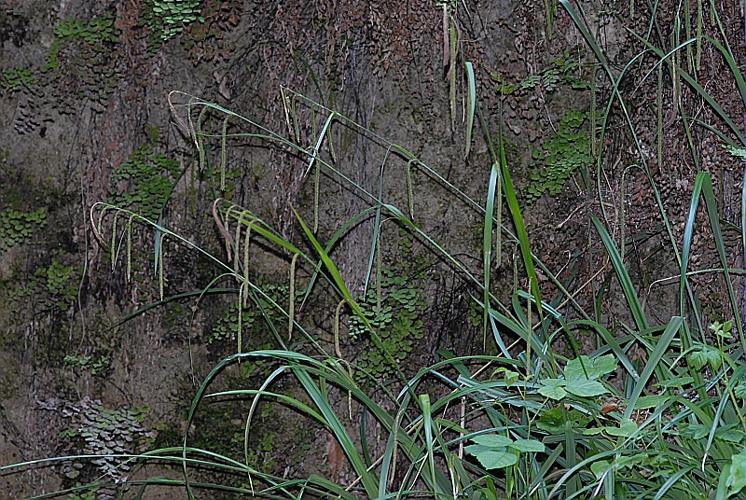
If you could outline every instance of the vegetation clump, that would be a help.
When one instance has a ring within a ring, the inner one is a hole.
[[[356,364],[361,380],[370,377],[375,380],[391,376],[396,373],[397,365],[403,364],[423,337],[423,322],[419,317],[424,306],[423,294],[406,276],[398,276],[391,270],[385,271],[380,283],[380,296],[377,290],[370,288],[362,300],[358,301],[364,317],[352,316],[349,321],[348,333],[353,341],[359,341],[363,347],[361,355]],[[381,341],[381,345],[377,345],[370,337],[368,326],[377,334]]]
[[[36,230],[43,228],[46,224],[46,211],[43,207],[30,212],[20,211],[10,208],[4,210],[0,211],[0,250],[4,250],[21,243],[30,238]]]
[[[488,113],[477,100],[477,65],[463,52],[458,12],[463,2],[442,1],[444,64],[449,83],[450,131],[457,116],[458,68],[463,67],[467,90],[463,100],[468,159],[474,130],[481,130],[487,178],[484,203],[409,150],[323,103],[283,88],[284,130],[276,131],[214,103],[188,96],[172,106],[185,113],[183,136],[196,142],[198,163],[217,197],[215,157],[220,157],[220,193],[234,195],[239,174],[228,169],[228,136],[282,164],[300,165],[298,178],[277,179],[297,192],[313,192],[313,206],[291,207],[295,219],[281,229],[259,217],[260,209],[238,206],[238,200],[209,199],[203,220],[214,222],[220,245],[201,245],[169,228],[167,210],[184,172],[179,163],[160,150],[155,136],[113,171],[108,200],[91,208],[94,231],[108,247],[113,269],[126,254],[128,275],[132,260],[130,228],[137,223],[157,234],[154,252],[134,252],[158,273],[160,301],[133,314],[130,319],[171,301],[201,300],[209,292],[229,293],[235,300],[201,336],[212,352],[237,339],[234,352],[222,357],[211,370],[192,366],[192,332],[188,332],[190,373],[195,392],[185,408],[183,426],[174,442],[153,444],[142,414],[131,408],[108,409],[99,401],[52,405],[70,424],[63,436],[74,456],[61,459],[67,480],[79,482],[63,494],[137,485],[143,498],[151,486],[180,487],[190,499],[200,490],[250,497],[535,499],[572,498],[738,498],[746,488],[746,339],[742,298],[729,249],[712,175],[703,168],[687,185],[684,211],[675,219],[666,207],[642,146],[643,124],[630,119],[624,72],[644,70],[644,79],[658,71],[656,121],[659,159],[663,163],[664,102],[670,95],[679,135],[698,167],[703,164],[696,139],[702,128],[722,142],[741,143],[740,129],[709,91],[716,86],[698,82],[698,45],[711,44],[723,55],[738,92],[745,93],[744,79],[729,44],[697,33],[718,11],[677,11],[677,37],[689,40],[675,49],[654,46],[658,37],[636,38],[645,57],[612,66],[584,16],[569,1],[559,0],[607,80],[598,88],[575,78],[580,63],[564,54],[556,65],[513,85],[498,81],[498,99],[519,91],[556,91],[563,85],[594,93],[589,112],[567,109],[535,153],[522,199],[529,205],[545,195],[557,195],[577,171],[598,160],[598,190],[582,201],[588,212],[586,246],[559,266],[532,247],[532,238],[545,224],[526,224],[506,150],[502,115]],[[613,162],[592,155],[593,143],[604,149],[611,120],[622,119],[632,139],[630,158],[639,163],[641,192],[654,200],[647,217],[661,222],[650,247],[665,257],[643,254],[624,219],[625,197],[611,198],[601,187]],[[465,323],[482,330],[482,341],[453,353],[425,323],[434,297],[427,295],[413,245],[435,263],[427,268],[444,284],[456,341]],[[292,430],[323,429],[325,452],[311,451],[325,471],[276,470],[281,409],[309,422]],[[163,247],[166,240],[194,250],[215,269],[214,276],[194,289],[167,297]],[[149,0],[150,28],[161,44],[198,19],[200,1]],[[73,301],[75,268],[56,258],[35,272],[35,288],[62,304]],[[444,191],[457,218],[433,223],[414,216],[425,177]],[[0,241],[23,242],[44,224],[45,213],[8,211],[0,212]],[[377,193],[370,192],[371,178],[349,176],[343,147],[354,144],[368,158],[381,158]],[[66,366],[100,374],[113,358],[113,349],[65,356]],[[324,219],[328,192],[354,194],[345,221]],[[480,221],[481,244],[474,254],[472,241],[441,241],[447,229],[463,235],[462,218]],[[638,283],[635,274],[645,257],[662,264],[652,285]],[[381,236],[393,226],[406,236],[398,255],[380,247]],[[204,133],[202,119],[224,116],[222,135]],[[85,25],[68,25],[58,39],[83,39]],[[650,307],[651,287],[672,285],[664,300]],[[707,298],[698,277],[713,277],[719,292]],[[348,242],[359,252],[340,265],[338,248]],[[349,273],[365,292],[357,295],[346,279],[349,264],[362,264]],[[547,6],[547,40],[553,28],[555,1]],[[272,261],[271,284],[254,269]],[[608,98],[605,114],[596,115],[595,97]],[[314,300],[333,307],[299,311]],[[0,467],[0,473],[29,467],[26,463]],[[177,470],[167,477],[149,465]],[[713,36],[726,38],[718,19]],[[661,24],[652,12],[649,32]],[[710,246],[698,255],[697,238]],[[590,268],[592,274],[578,276],[577,268]]]
[[[540,148],[533,152],[534,163],[530,172],[527,186],[524,191],[524,199],[529,205],[537,201],[541,196],[546,194],[552,196],[559,194],[568,179],[580,168],[590,166],[593,161],[591,153],[591,141],[586,125],[586,114],[577,110],[569,110],[562,116],[556,133],[542,143]]]
[[[146,24],[151,31],[151,39],[154,44],[158,45],[169,40],[180,33],[191,23],[197,20],[205,21],[200,17],[201,7],[201,0],[147,0],[144,18]]]
[[[174,183],[182,171],[178,162],[164,154],[157,152],[153,143],[149,142],[134,151],[128,159],[113,171],[110,193],[110,202],[116,205],[140,213],[142,216],[156,221],[172,192]]]
[[[0,90],[9,93],[15,92],[24,87],[28,87],[32,85],[36,82],[36,78],[31,68],[21,67],[19,68],[12,68],[0,72]]]

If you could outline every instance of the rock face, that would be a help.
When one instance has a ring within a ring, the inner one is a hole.
[[[160,235],[124,217],[106,219],[103,242],[94,233],[98,202],[110,202],[168,226],[198,246],[225,260],[227,256],[213,220],[212,203],[219,197],[249,209],[286,237],[297,235],[293,206],[327,239],[341,224],[370,206],[372,196],[397,205],[464,262],[473,273],[480,276],[482,215],[473,205],[483,205],[492,161],[480,125],[469,131],[471,87],[494,140],[502,119],[508,153],[537,253],[565,282],[577,287],[595,275],[601,249],[588,247],[587,216],[598,208],[598,185],[618,208],[607,216],[639,237],[655,229],[654,204],[642,187],[639,171],[622,174],[638,153],[630,150],[620,121],[601,145],[590,134],[598,119],[591,100],[607,91],[571,22],[561,11],[547,25],[544,2],[296,0],[117,0],[113,2],[6,0],[0,7],[0,163],[0,465],[65,454],[134,453],[149,445],[179,445],[185,413],[196,386],[217,359],[236,350],[239,310],[246,329],[242,349],[278,347],[257,312],[238,308],[232,295],[208,294],[197,308],[195,298],[221,270],[187,247],[166,240],[162,262],[154,252]],[[418,257],[419,242],[401,236],[392,223],[383,236],[388,304],[367,293],[373,221],[370,217],[357,224],[332,254],[351,290],[390,333],[392,346],[415,366],[444,346],[465,350],[481,344],[481,327],[469,322],[469,290],[448,265]],[[29,496],[105,476],[117,484],[131,469],[114,459],[39,468],[0,478],[0,490]],[[321,431],[288,448],[276,431],[260,437],[255,459],[280,474],[324,471],[324,461],[306,451],[326,446],[327,438]],[[208,410],[194,437],[238,452],[245,408]],[[292,294],[286,263],[271,251],[257,250],[255,274],[268,298],[285,303]],[[713,136],[703,134],[707,167],[721,178],[725,214],[734,214],[736,160],[715,147]],[[681,179],[664,190],[664,197],[683,215],[687,196],[686,167],[681,160],[669,162]],[[591,17],[617,43],[620,62],[633,47],[618,17]],[[333,350],[331,309],[303,313],[325,346]],[[344,352],[383,377],[388,371],[360,340],[346,343]],[[523,279],[512,272],[516,246],[508,243],[494,280],[506,289]],[[667,266],[654,252],[656,237],[638,239],[639,265]],[[243,383],[267,375],[267,366],[247,364],[229,376]],[[610,153],[603,183],[596,184],[593,164],[599,147]],[[126,316],[166,297],[197,290],[192,296],[167,302],[122,324]],[[229,119],[217,112],[200,113],[195,96],[240,114]],[[641,123],[654,118],[643,95],[629,110]],[[662,294],[647,305],[666,312],[671,298]],[[272,131],[301,149],[261,139]],[[314,152],[327,166],[318,174],[308,166]],[[421,352],[399,333],[417,331]],[[670,149],[686,150],[685,140],[673,133]],[[655,125],[641,138],[652,152]],[[414,153],[419,163],[396,152],[395,143]],[[288,414],[285,431],[301,425]],[[334,477],[342,474],[339,457],[334,457]],[[417,276],[416,286],[395,277]],[[666,123],[676,121],[675,111],[667,110]],[[724,103],[735,89],[721,89]],[[197,148],[193,133],[205,134]],[[657,176],[665,167],[652,161]],[[551,297],[551,283],[541,285]]]

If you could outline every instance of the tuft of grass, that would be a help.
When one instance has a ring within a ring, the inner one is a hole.
[[[211,254],[167,227],[165,206],[154,217],[102,202],[92,207],[91,223],[116,268],[124,246],[129,269],[132,224],[141,224],[155,234],[155,264],[162,296],[160,302],[219,293],[234,293],[238,312],[254,307],[276,339],[276,349],[248,350],[239,330],[236,352],[224,357],[201,382],[189,406],[186,428],[199,421],[201,407],[211,400],[249,400],[240,459],[193,447],[187,430],[180,445],[116,458],[129,466],[156,465],[181,469],[181,477],[126,480],[144,496],[152,485],[177,487],[192,499],[201,490],[265,497],[414,498],[728,498],[743,493],[746,378],[743,360],[746,349],[740,303],[732,279],[744,269],[731,270],[710,175],[702,171],[696,176],[681,243],[676,239],[655,179],[645,160],[639,135],[620,83],[648,55],[657,59],[647,75],[657,74],[657,127],[661,142],[665,68],[671,76],[671,89],[691,151],[695,152],[692,129],[698,122],[687,116],[677,98],[685,84],[720,121],[709,125],[736,147],[743,142],[735,122],[697,80],[703,46],[710,42],[724,57],[739,91],[744,94],[743,79],[727,42],[716,42],[703,33],[702,4],[678,12],[677,35],[693,36],[670,49],[656,46],[650,34],[636,34],[641,50],[618,71],[614,70],[578,8],[568,0],[559,0],[608,79],[608,96],[594,143],[603,145],[612,110],[620,110],[665,229],[667,250],[674,256],[679,286],[677,305],[663,322],[655,319],[645,308],[624,251],[624,238],[615,242],[601,197],[599,215],[588,221],[610,268],[608,278],[618,283],[629,316],[612,318],[622,307],[603,311],[599,301],[586,304],[532,250],[529,232],[515,189],[500,122],[496,138],[478,104],[474,64],[466,62],[467,99],[465,156],[469,155],[476,122],[490,154],[490,174],[482,206],[411,152],[341,114],[289,89],[283,89],[288,132],[277,132],[222,106],[176,92],[169,101],[195,146],[201,168],[209,168],[209,141],[219,141],[222,191],[228,139],[250,139],[279,147],[304,159],[303,182],[313,169],[314,201],[310,217],[294,209],[298,232],[289,238],[248,208],[215,200],[212,214],[226,249],[224,257]],[[469,288],[482,319],[483,351],[469,356],[440,351],[437,362],[425,367],[400,367],[394,380],[373,380],[373,386],[360,384],[344,356],[339,317],[346,311],[395,367],[399,365],[345,282],[333,252],[360,222],[373,219],[364,287],[375,286],[380,301],[383,223],[397,225],[435,258],[454,269]],[[327,430],[343,452],[354,480],[344,483],[313,475],[286,479],[255,468],[250,453],[255,414],[259,403],[283,406]],[[413,219],[418,189],[412,182],[413,171],[428,177],[445,190],[465,214],[470,211],[482,218],[481,269],[474,269]],[[361,135],[384,150],[377,192],[372,192],[351,179],[327,150],[336,126]],[[700,233],[712,237],[719,269],[727,297],[723,318],[707,323],[692,282],[692,250],[698,221],[705,221]],[[193,249],[215,266],[215,278],[201,290],[164,296],[164,242]],[[287,305],[271,298],[251,277],[252,252],[264,248],[285,260],[290,294]],[[320,183],[332,178],[368,204],[346,221],[321,221]],[[334,351],[296,313],[317,294],[335,306]],[[214,389],[229,367],[248,360],[271,360],[272,371],[256,386]],[[499,295],[491,289],[491,276],[502,263],[502,238],[521,253],[514,263],[527,286]],[[449,106],[454,117],[458,34],[455,21],[444,3],[444,49],[449,68]],[[303,143],[298,132],[299,107],[308,106],[321,124],[312,144]],[[386,175],[398,167],[406,177],[401,208],[384,187]],[[71,459],[62,457],[0,467],[0,473],[12,473]],[[103,480],[53,493],[79,494],[109,485]],[[556,296],[544,299],[538,271],[557,289]],[[220,133],[206,133],[207,115],[220,118]],[[603,146],[595,149],[598,183],[603,175]],[[204,481],[210,472],[234,479],[225,483]],[[592,336],[594,348],[580,348],[578,338]],[[367,436],[371,431],[381,437],[377,450]],[[80,455],[75,461],[95,460],[98,455]],[[346,406],[331,402],[346,394]],[[553,30],[553,18],[548,16],[547,34]],[[510,217],[502,218],[503,198]],[[218,287],[226,279],[235,286]],[[486,344],[489,332],[496,345]]]

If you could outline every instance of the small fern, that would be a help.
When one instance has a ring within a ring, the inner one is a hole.
[[[143,216],[152,220],[157,219],[160,212],[171,194],[174,182],[178,179],[180,167],[177,161],[155,151],[153,140],[134,151],[129,159],[114,170],[109,200],[112,204],[138,212]],[[125,183],[129,183],[129,188],[125,188]]]
[[[36,82],[36,77],[31,68],[13,68],[0,72],[0,91],[10,93],[15,92],[25,87],[29,87]]]
[[[590,136],[583,126],[586,120],[586,114],[576,110],[569,110],[561,119],[557,133],[545,141],[540,148],[533,152],[534,166],[529,175],[529,181],[523,193],[526,204],[532,204],[545,194],[552,196],[557,195],[561,190],[565,183],[579,167],[590,165],[592,161]]]
[[[169,40],[183,31],[186,26],[197,20],[204,21],[200,15],[201,9],[201,0],[150,0],[147,4],[145,18],[147,27],[150,29],[152,42],[156,46]]]
[[[7,209],[0,211],[0,251],[5,250],[11,247],[22,243],[31,237],[34,231],[43,227],[46,225],[46,212],[44,207],[31,212],[23,212],[12,209]]]
[[[402,362],[407,358],[423,335],[423,323],[419,317],[424,304],[421,290],[411,285],[409,278],[395,274],[387,269],[381,282],[381,297],[380,304],[375,290],[369,289],[363,299],[358,302],[367,320],[379,336],[384,347],[394,358],[397,362]],[[366,335],[367,331],[362,321],[353,315],[348,324],[350,339],[362,341],[365,346],[356,364],[359,369],[375,377],[382,377],[393,374],[397,368],[390,363],[385,353]]]

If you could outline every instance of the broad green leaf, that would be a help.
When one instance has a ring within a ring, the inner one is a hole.
[[[511,439],[505,436],[494,434],[486,434],[473,437],[471,440],[475,443],[482,446],[496,448],[510,446],[513,442]]]
[[[667,395],[652,395],[650,396],[644,396],[639,398],[635,405],[635,409],[643,409],[654,408],[662,405],[671,398]]]
[[[564,370],[565,378],[569,381],[572,379],[586,379],[594,380],[614,371],[617,367],[617,361],[613,354],[610,354],[594,358],[583,355],[578,358],[568,361]]]
[[[565,382],[564,380],[556,379],[546,379],[541,381],[542,386],[538,390],[539,394],[545,397],[556,400],[560,400],[564,398],[567,394],[564,388]]]
[[[600,382],[593,380],[572,379],[567,381],[566,387],[566,391],[580,397],[594,397],[608,392],[604,386]]]
[[[722,362],[722,355],[720,351],[712,347],[708,347],[708,348],[704,350],[705,355],[708,363],[713,370],[718,370]]]
[[[504,448],[493,448],[480,445],[471,445],[464,448],[465,451],[475,457],[485,469],[497,469],[509,467],[516,464],[518,460],[518,453]]]
[[[708,357],[706,351],[699,349],[701,350],[695,350],[689,353],[686,358],[687,362],[690,366],[696,370],[702,369],[708,362]]]
[[[592,419],[574,409],[568,411],[561,405],[560,405],[544,412],[539,418],[537,422],[537,428],[553,434],[564,433],[566,429],[584,429]]]
[[[728,496],[729,496],[739,493],[746,485],[746,451],[732,456],[727,481]]]
[[[718,431],[715,436],[716,438],[734,443],[743,443],[746,436],[744,431],[734,428],[729,429],[719,430]]]
[[[614,464],[615,468],[620,469],[624,467],[633,467],[640,464],[644,464],[648,465],[651,463],[651,459],[648,453],[643,452],[639,452],[631,455],[626,455],[618,458],[614,460]]]
[[[545,444],[537,440],[531,439],[518,439],[510,445],[510,447],[521,452],[545,452]]]
[[[619,427],[607,427],[606,431],[609,435],[621,437],[629,437],[634,434],[638,430],[638,426],[636,422],[630,419],[623,419],[620,423]]]
[[[502,373],[507,387],[509,387],[517,382],[519,378],[520,374],[512,370],[502,367],[501,367],[496,370],[496,373]]]
[[[608,471],[610,467],[610,463],[605,460],[598,460],[600,461],[593,462],[590,467],[591,470],[597,479],[599,479]]]

